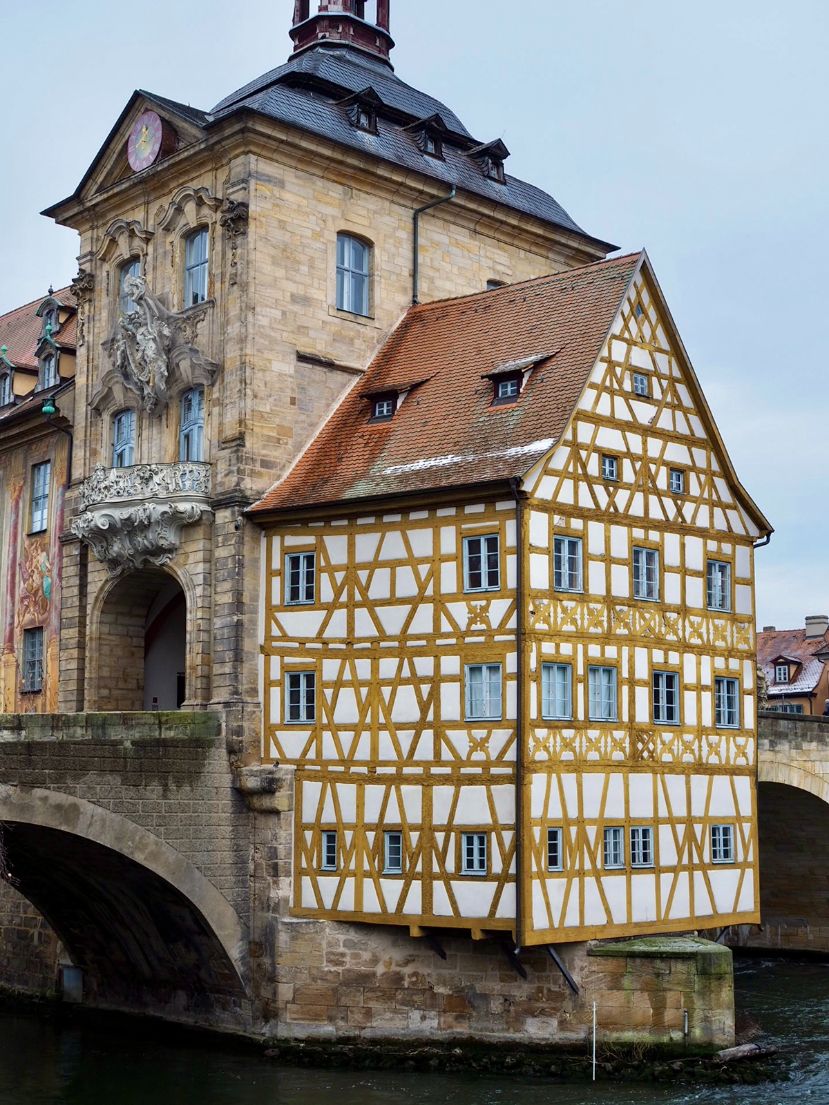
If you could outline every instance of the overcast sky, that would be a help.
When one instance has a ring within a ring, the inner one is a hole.
[[[628,250],[646,245],[742,481],[777,529],[770,546],[757,554],[759,623],[795,627],[807,614],[829,612],[829,524],[823,467],[829,458],[826,345],[827,109],[829,102],[829,4],[824,0],[578,0],[391,0],[396,70],[404,80],[448,103],[481,141],[503,137],[512,151],[508,170],[549,190],[585,229]],[[227,93],[285,60],[293,0],[200,0],[198,5],[151,0],[126,8],[106,0],[10,5],[3,12],[3,62],[0,68],[0,229],[4,247],[0,272],[0,312],[68,282],[76,270],[76,235],[39,217],[38,210],[72,193],[134,88],[142,87],[207,110]]]

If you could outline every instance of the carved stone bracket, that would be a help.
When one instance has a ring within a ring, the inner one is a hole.
[[[178,372],[188,380],[212,385],[218,373],[218,365],[204,357],[192,342],[201,316],[188,311],[177,313],[169,311],[149,290],[143,276],[127,277],[124,283],[124,292],[135,304],[135,310],[119,318],[114,338],[108,350],[116,373],[126,387],[138,394],[147,413],[163,410],[169,399],[171,379]],[[97,401],[97,396],[93,396],[93,406]]]
[[[249,220],[249,206],[248,202],[226,199],[222,208],[220,224],[226,231],[232,241],[247,234]]]
[[[114,577],[130,569],[138,570],[148,565],[163,567],[171,561],[178,551],[182,528],[212,514],[208,504],[211,482],[209,464],[141,465],[120,469],[105,469],[100,465],[80,487],[81,515],[71,523],[72,533],[91,547],[95,556],[106,565],[110,575]]]
[[[91,296],[95,286],[95,278],[93,273],[81,268],[70,284],[70,291],[79,304],[82,303]]]

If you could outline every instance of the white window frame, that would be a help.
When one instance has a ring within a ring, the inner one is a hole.
[[[634,546],[632,551],[633,563],[633,597],[639,601],[660,602],[660,559],[658,550],[642,546]]]
[[[133,257],[123,263],[118,270],[118,282],[119,312],[123,317],[135,313],[138,308],[136,302],[127,295],[124,286],[127,276],[141,276],[141,258]]]
[[[485,877],[488,873],[488,834],[484,832],[463,832],[461,836],[461,873],[468,876]]]
[[[500,401],[508,400],[520,397],[521,387],[521,380],[516,376],[512,376],[498,381],[496,393],[496,398]]]
[[[588,716],[590,721],[611,722],[618,722],[618,673],[615,667],[607,665],[590,665],[588,669]]]
[[[500,534],[469,535],[463,539],[463,557],[464,589],[465,593],[475,593],[497,591],[501,589]],[[480,561],[480,567],[473,571],[472,562],[477,557]],[[473,574],[480,576],[480,585],[475,585],[472,580]]]
[[[384,834],[384,856],[383,873],[388,875],[403,874],[403,851],[404,843],[402,830],[386,830]]]
[[[713,824],[710,831],[711,849],[711,859],[713,864],[732,864],[736,862],[734,825],[730,824]]]
[[[396,399],[389,397],[384,397],[373,400],[372,419],[378,421],[387,421],[391,419],[396,412]]]
[[[312,605],[316,602],[316,553],[312,551],[305,551],[285,554],[284,581],[284,605],[289,606]]]
[[[43,357],[40,363],[40,367],[37,390],[44,390],[54,386],[59,382],[58,365],[58,357],[56,353],[49,353]]]
[[[655,866],[654,851],[654,832],[652,826],[630,826],[630,848],[631,866],[635,868],[651,868]]]
[[[47,460],[32,466],[31,473],[30,496],[30,525],[29,532],[32,534],[45,532],[48,528],[51,475],[51,461]]]
[[[316,722],[316,671],[309,670],[285,672],[284,689],[285,695],[284,716],[285,724],[292,725],[313,726]],[[293,711],[292,700],[292,695],[298,694],[297,709]]]
[[[614,482],[619,482],[619,460],[618,456],[607,454],[603,454],[601,458],[601,465],[602,477],[605,481]]]
[[[645,373],[633,371],[632,374],[632,389],[634,394],[638,397],[643,397],[650,398],[651,394],[650,381],[650,377]]]
[[[559,592],[578,593],[583,593],[583,543],[581,538],[573,537],[566,535],[555,535],[553,546],[554,589]]]
[[[671,468],[669,471],[669,486],[672,494],[683,495],[686,493],[686,470],[679,468]]]
[[[370,243],[349,233],[342,232],[337,235],[336,274],[336,306],[338,310],[364,317],[370,317],[371,309],[372,260],[373,248]]]
[[[614,870],[625,869],[625,832],[623,826],[608,826],[603,829],[603,868],[607,870]]]
[[[466,664],[465,671],[465,701],[467,721],[501,721],[503,716],[503,668],[501,663]],[[475,712],[476,705],[473,687],[480,685],[480,707],[483,712]]]
[[[681,725],[680,700],[681,691],[679,674],[675,671],[655,670],[652,674],[652,715],[654,724],[663,725]]]
[[[179,457],[180,462],[201,463],[204,459],[205,394],[203,387],[197,386],[182,393],[179,406],[180,410]]]
[[[339,852],[338,835],[336,830],[323,830],[321,834],[320,853],[320,871],[333,872],[339,870]]]
[[[0,407],[11,404],[14,397],[13,388],[12,372],[10,370],[0,375]]]
[[[548,827],[546,841],[546,870],[552,872],[559,872],[563,870],[563,829],[560,827]]]
[[[717,611],[730,612],[732,607],[731,596],[731,577],[732,567],[730,562],[713,559],[708,559],[706,567],[706,591],[707,609]]]
[[[547,662],[542,664],[541,681],[541,718],[547,720],[573,720],[572,692],[572,663]]]
[[[135,441],[136,411],[131,408],[127,408],[117,412],[112,419],[112,454],[113,468],[124,468],[132,466],[135,462]]]
[[[41,693],[43,691],[44,677],[43,659],[44,655],[44,628],[42,626],[23,629],[23,692],[29,694]]]
[[[740,686],[739,681],[736,677],[726,676],[716,676],[715,681],[715,710],[716,726],[720,728],[740,728]]]
[[[205,225],[196,229],[186,236],[184,244],[185,253],[184,268],[184,309],[207,302],[209,286],[209,230]]]
[[[790,681],[790,669],[789,664],[775,664],[775,684],[788,684]]]

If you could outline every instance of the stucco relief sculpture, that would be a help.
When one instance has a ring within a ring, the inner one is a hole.
[[[140,465],[127,469],[107,469],[99,465],[80,488],[81,515],[72,522],[72,533],[91,547],[95,556],[106,565],[110,575],[116,576],[130,569],[140,569],[149,565],[163,567],[173,559],[179,548],[182,529],[210,514],[208,499],[210,492],[210,466],[206,464],[181,463]]]
[[[172,313],[149,291],[144,277],[132,276],[124,281],[124,293],[135,305],[135,310],[120,316],[111,353],[114,365],[125,385],[138,394],[145,410],[150,413],[164,409],[169,399],[169,386],[177,368],[187,359],[191,362],[190,375],[207,384],[213,384],[219,367],[204,357],[192,343],[193,327],[189,313]]]

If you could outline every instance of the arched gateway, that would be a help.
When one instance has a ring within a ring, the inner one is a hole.
[[[0,785],[0,822],[7,879],[43,914],[64,944],[74,964],[83,970],[86,990],[96,1005],[131,1010],[165,1011],[187,1017],[198,1009],[200,1023],[221,1023],[229,1013],[237,1022],[246,1002],[246,934],[238,915],[224,896],[194,865],[163,840],[124,818],[86,800],[44,789]]]

